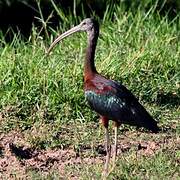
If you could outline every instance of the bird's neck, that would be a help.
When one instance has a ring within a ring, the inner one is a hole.
[[[89,34],[88,32],[88,45],[86,51],[86,55],[84,67],[84,75],[85,79],[87,79],[92,78],[96,73],[97,75],[97,73],[94,61],[95,57],[95,53],[97,42],[99,32],[93,29]]]

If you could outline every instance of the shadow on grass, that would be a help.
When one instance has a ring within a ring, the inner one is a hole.
[[[165,94],[161,93],[157,95],[157,104],[160,105],[166,105],[175,106],[179,106],[180,104],[180,96],[178,94],[174,93],[169,93]]]
[[[15,155],[21,159],[30,159],[34,156],[33,149],[21,147],[18,147],[12,143],[10,144],[9,145],[10,151],[15,154]]]

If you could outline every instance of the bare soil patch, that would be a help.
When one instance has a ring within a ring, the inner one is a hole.
[[[40,172],[42,175],[46,176],[50,170],[56,170],[59,174],[59,176],[64,177],[65,170],[66,166],[80,164],[84,164],[88,165],[96,163],[100,163],[103,164],[106,154],[103,145],[99,144],[96,145],[95,150],[97,155],[93,157],[88,157],[88,151],[92,148],[84,146],[81,148],[82,154],[81,152],[82,157],[71,147],[64,149],[54,149],[38,150],[34,148],[27,142],[25,140],[22,133],[14,131],[4,134],[0,134],[0,178],[7,179],[15,179],[19,177],[28,179],[27,171],[32,170]],[[124,135],[119,137],[118,148],[118,154],[126,153],[131,150],[136,151],[137,155],[152,156],[161,149],[171,149],[173,150],[180,149],[180,142],[179,138],[174,138],[170,135],[161,134],[162,138],[157,138],[156,135],[148,135],[150,140],[135,140],[130,137],[135,137],[134,133],[128,132]],[[142,136],[147,133],[141,133],[141,137]]]

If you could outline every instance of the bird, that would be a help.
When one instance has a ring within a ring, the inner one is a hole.
[[[57,37],[52,43],[48,49],[46,53],[49,54],[57,43],[66,37],[76,32],[84,31],[87,32],[88,42],[85,58],[84,65],[84,89],[85,97],[90,106],[100,117],[101,122],[105,129],[105,142],[106,158],[104,166],[103,175],[108,176],[109,163],[111,156],[111,150],[110,139],[108,129],[110,119],[114,122],[114,128],[115,138],[114,142],[113,163],[114,165],[117,154],[117,143],[118,127],[122,124],[126,124],[139,127],[143,127],[149,130],[154,133],[157,133],[159,130],[157,123],[153,118],[140,103],[136,97],[122,84],[116,81],[109,79],[102,75],[96,70],[95,63],[95,54],[99,33],[99,25],[98,21],[93,18],[86,18],[78,25],[65,32]]]

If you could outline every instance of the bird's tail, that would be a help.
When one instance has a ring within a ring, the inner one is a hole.
[[[149,124],[148,122],[146,128],[154,133],[158,133],[160,130],[158,126],[157,127],[157,123],[151,116],[151,120],[149,121],[148,119]]]
[[[136,106],[136,111],[137,111],[136,115],[136,119],[138,120],[137,124],[142,127],[144,127],[149,130],[153,132],[154,133],[158,133],[160,129],[159,128],[157,124],[157,120],[156,122],[153,118],[140,103],[137,103]]]

